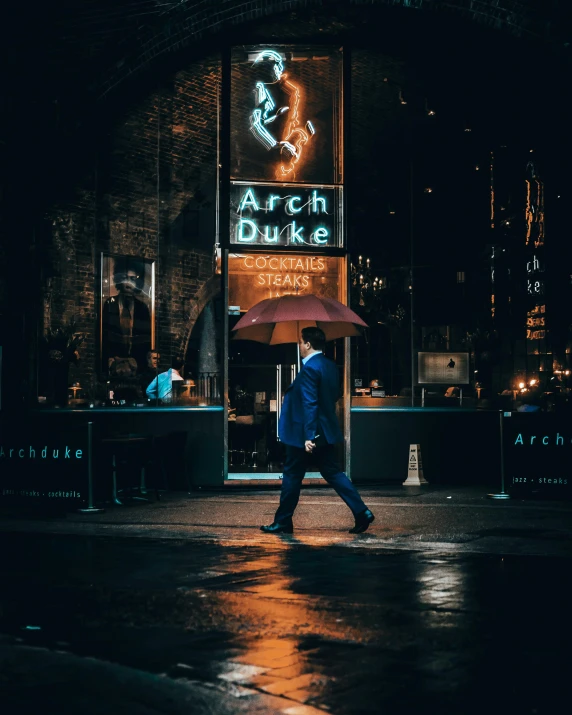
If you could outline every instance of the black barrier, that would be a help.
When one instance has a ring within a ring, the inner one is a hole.
[[[90,447],[87,421],[80,421],[62,433],[56,421],[29,419],[24,422],[13,421],[0,424],[0,499],[3,504],[49,505],[60,508],[73,509],[87,504],[89,496]]]
[[[520,498],[572,499],[572,476],[571,472],[572,454],[572,419],[567,415],[539,412],[537,413],[504,413],[503,424],[506,483],[508,491],[512,496]]]
[[[505,412],[501,410],[499,413],[499,434],[500,456],[500,463],[501,489],[497,492],[487,494],[488,497],[492,499],[503,500],[507,500],[511,498],[510,494],[505,490],[506,476],[506,470],[504,430],[504,420],[505,416],[510,417],[511,413],[509,412]]]
[[[79,512],[85,514],[100,513],[104,511],[104,509],[96,507],[94,503],[94,476],[93,443],[93,422],[89,421],[87,425],[88,455],[88,461],[87,506],[84,506],[78,509]]]

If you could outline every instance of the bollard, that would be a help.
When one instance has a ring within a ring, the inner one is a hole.
[[[89,421],[87,425],[88,437],[88,503],[87,507],[78,509],[78,512],[86,514],[99,513],[104,512],[105,509],[94,507],[93,502],[93,436],[93,423]]]
[[[504,416],[510,416],[511,412],[504,412],[499,410],[500,428],[500,450],[501,484],[501,491],[497,493],[486,494],[488,498],[500,500],[507,500],[511,498],[509,494],[505,492],[505,481],[504,458],[503,420]]]

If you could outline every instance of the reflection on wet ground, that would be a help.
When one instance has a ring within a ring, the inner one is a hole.
[[[0,631],[24,642],[109,661],[173,678],[209,683],[245,703],[272,696],[266,711],[305,715],[320,712],[344,714],[429,712],[450,713],[549,713],[562,711],[570,664],[567,644],[572,618],[566,604],[569,560],[528,556],[491,556],[472,554],[375,551],[309,546],[287,536],[266,546],[233,546],[168,540],[11,534],[0,536],[4,573],[0,590]]]

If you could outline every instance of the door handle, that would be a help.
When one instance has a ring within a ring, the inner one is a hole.
[[[280,441],[278,435],[278,425],[281,413],[282,403],[282,366],[280,363],[277,367],[276,397],[277,399],[277,432],[276,436],[278,441]]]

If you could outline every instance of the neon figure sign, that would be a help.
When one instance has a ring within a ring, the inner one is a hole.
[[[340,199],[336,189],[295,186],[250,186],[242,184],[233,184],[231,190],[231,204],[233,208],[231,216],[231,242],[236,244],[251,245],[310,246],[317,248],[336,245],[335,216],[335,205]]]
[[[258,54],[253,63],[257,70],[260,78],[255,87],[255,107],[250,117],[250,129],[255,138],[268,150],[279,156],[275,174],[276,180],[293,181],[296,177],[295,170],[303,155],[304,148],[316,131],[311,121],[303,122],[300,117],[302,106],[302,94],[300,86],[291,79],[284,71],[283,57],[275,50],[263,50]]]
[[[249,248],[256,246],[271,248],[283,247],[316,250],[342,247],[344,238],[343,225],[343,192],[340,163],[334,161],[340,147],[335,140],[336,132],[326,124],[316,129],[305,105],[305,91],[309,93],[313,82],[325,81],[341,88],[340,62],[338,51],[314,59],[322,60],[332,58],[332,63],[320,66],[306,65],[304,74],[309,88],[295,81],[285,71],[286,57],[291,57],[282,50],[258,47],[248,52],[248,72],[237,71],[232,80],[236,85],[231,116],[236,118],[232,127],[230,186],[230,243]],[[333,93],[331,101],[321,96],[315,100],[316,114],[338,116]],[[237,67],[244,67],[244,49],[240,49]],[[311,59],[305,55],[299,59]]]

